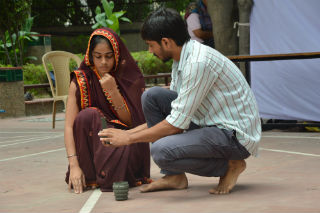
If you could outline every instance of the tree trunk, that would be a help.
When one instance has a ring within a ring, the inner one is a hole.
[[[249,26],[251,10],[253,4],[253,0],[238,0],[239,16],[239,22],[238,26],[239,34],[239,55],[249,55],[250,53],[250,24]],[[245,76],[250,73],[246,73],[245,65],[242,61],[242,63],[240,63],[240,68],[242,72]]]
[[[215,44],[215,48],[220,52],[225,55],[238,55],[238,44],[236,32],[237,32],[233,27],[235,22],[238,20],[238,13],[237,9],[236,0],[207,0],[208,7],[208,11],[210,15],[212,21],[213,27],[213,31]]]

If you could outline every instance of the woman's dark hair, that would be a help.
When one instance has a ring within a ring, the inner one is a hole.
[[[169,38],[173,39],[178,46],[183,46],[184,43],[190,39],[185,22],[177,11],[173,9],[169,8],[160,8],[149,15],[145,21],[142,26],[141,32],[141,36],[143,40],[147,40],[154,41],[158,42],[160,44],[162,38]]]
[[[113,50],[110,42],[108,39],[101,35],[96,35],[92,37],[90,42],[89,49],[89,60],[90,64],[94,65],[93,64],[93,59],[92,52],[96,46],[98,44],[102,42],[103,41],[107,42],[110,48]]]

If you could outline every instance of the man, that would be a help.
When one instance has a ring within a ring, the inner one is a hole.
[[[218,186],[208,190],[213,194],[227,194],[235,185],[238,177],[246,168],[245,159],[251,155],[257,155],[259,141],[261,136],[261,126],[255,99],[245,79],[237,67],[224,56],[215,50],[196,41],[190,39],[184,21],[175,10],[161,8],[150,15],[143,24],[141,32],[142,37],[149,46],[149,51],[164,61],[173,58],[172,78],[170,90],[158,87],[150,88],[142,95],[142,105],[147,123],[127,131],[115,129],[105,129],[98,135],[107,137],[100,140],[107,146],[115,147],[140,142],[153,142],[151,149],[151,154],[155,163],[160,167],[164,177],[140,188],[140,192],[146,192],[167,189],[184,189],[188,187],[188,182],[185,172],[202,176],[215,177],[220,177]]]

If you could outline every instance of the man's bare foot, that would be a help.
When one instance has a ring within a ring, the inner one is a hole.
[[[159,190],[170,189],[184,189],[188,187],[188,181],[186,176],[184,172],[183,174],[175,175],[169,175],[165,176],[160,179],[150,183],[151,184],[143,185],[141,188],[140,186],[140,191],[143,192],[150,192]]]
[[[218,186],[209,190],[209,193],[214,194],[228,194],[232,189],[235,185],[240,174],[245,170],[246,166],[246,162],[243,160],[229,160],[228,167],[229,165],[227,172],[225,176],[221,177],[220,178]]]

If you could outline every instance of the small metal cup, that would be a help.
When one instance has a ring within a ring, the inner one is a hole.
[[[128,198],[129,185],[127,181],[123,181],[121,182],[114,182],[113,185],[113,190],[115,198],[115,200],[120,201],[127,200]]]

